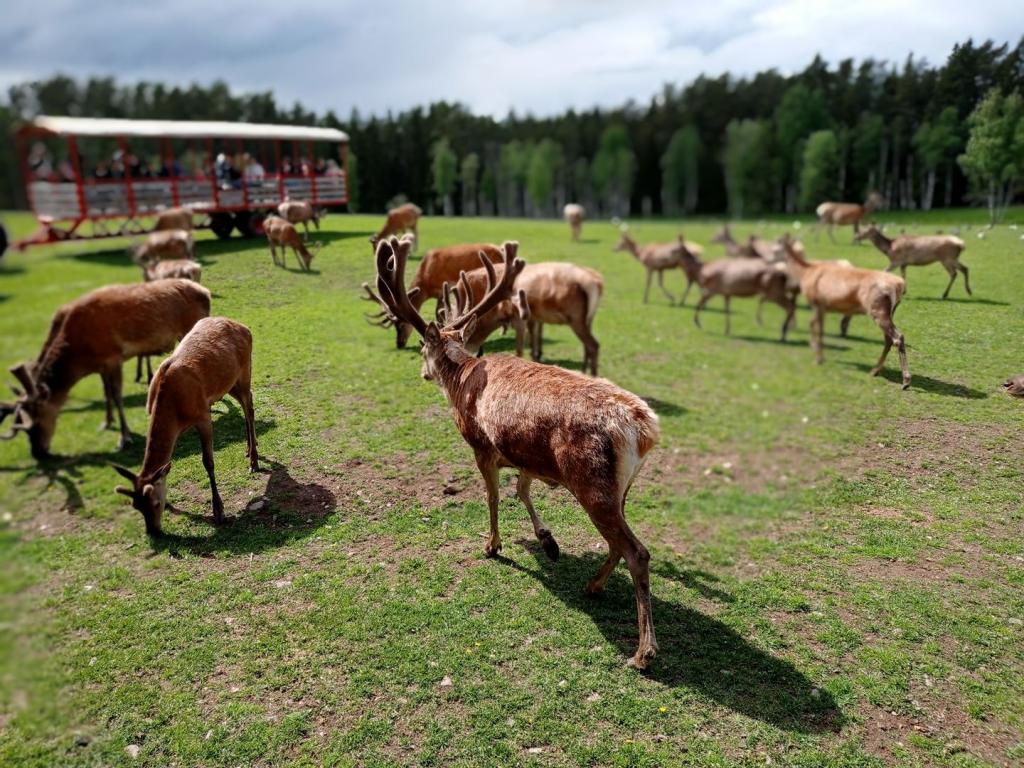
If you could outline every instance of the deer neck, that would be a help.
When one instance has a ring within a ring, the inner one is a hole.
[[[139,473],[140,478],[150,478],[159,469],[171,461],[178,435],[177,426],[177,420],[171,409],[165,407],[161,402],[159,389],[155,396],[150,415],[150,425],[147,437],[142,467]],[[160,381],[154,383],[159,386]]]
[[[881,251],[887,255],[891,255],[891,250],[892,240],[883,235],[880,231],[874,230],[869,233],[869,237],[874,245]]]
[[[444,351],[437,363],[438,382],[453,406],[462,400],[462,395],[474,370],[480,363],[479,359],[473,356],[459,344],[449,341],[445,346]]]

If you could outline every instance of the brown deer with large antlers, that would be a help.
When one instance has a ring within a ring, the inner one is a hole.
[[[122,397],[122,365],[125,360],[135,356],[165,353],[210,311],[210,292],[202,286],[187,280],[169,279],[149,283],[107,286],[96,290],[58,309],[53,318],[49,334],[37,361],[20,364],[10,370],[24,389],[15,388],[16,404],[0,404],[0,421],[13,413],[13,429],[1,439],[12,439],[19,430],[28,436],[33,457],[39,460],[47,459],[59,413],[73,386],[85,376],[98,372],[103,380],[106,402],[106,418],[103,429],[113,425],[112,403],[117,406],[121,435],[118,448],[123,448],[131,439],[124,412]]]
[[[911,381],[907,360],[904,336],[893,323],[893,316],[905,292],[906,285],[903,279],[887,272],[842,265],[834,262],[814,262],[806,260],[787,235],[780,242],[784,247],[791,271],[799,279],[801,290],[815,312],[811,322],[811,343],[818,365],[823,363],[823,333],[825,313],[830,311],[844,315],[844,319],[857,314],[866,314],[872,317],[884,334],[884,348],[876,366],[869,371],[873,377],[880,372],[893,345],[897,346],[901,365],[903,390],[908,389]]]
[[[387,237],[411,233],[414,251],[418,242],[418,221],[423,211],[413,203],[406,203],[389,210],[385,222],[380,231],[370,237],[369,241],[375,250],[379,242]]]
[[[469,243],[448,246],[429,250],[421,261],[408,292],[412,305],[418,312],[425,302],[431,299],[441,299],[444,283],[454,285],[463,271],[471,271],[479,267],[479,254],[483,252],[492,263],[501,263],[504,254],[499,246],[486,243]],[[410,324],[400,321],[393,323],[390,313],[382,311],[374,315],[367,315],[368,322],[385,328],[394,326],[396,331],[396,347],[404,349],[414,328]]]
[[[464,340],[472,336],[477,320],[512,295],[514,282],[525,263],[515,258],[517,243],[505,243],[501,279],[487,258],[480,259],[489,276],[487,293],[477,302],[471,292],[442,310],[441,324],[425,321],[412,305],[404,284],[404,270],[413,242],[408,238],[380,242],[376,255],[377,293],[365,287],[397,324],[401,320],[413,326],[422,339],[423,377],[438,383],[451,406],[458,429],[472,449],[486,486],[490,519],[490,536],[484,552],[493,557],[502,549],[498,525],[499,469],[506,466],[520,471],[517,492],[527,510],[540,544],[551,559],[558,559],[558,544],[538,517],[529,494],[533,479],[567,488],[583,506],[610,548],[607,560],[587,586],[587,593],[600,594],[619,560],[625,558],[635,586],[640,640],[631,664],[646,669],[657,652],[651,607],[648,551],[628,527],[624,515],[625,498],[648,453],[658,438],[658,418],[644,401],[604,380],[507,355],[476,358],[465,349]]]
[[[286,267],[286,258],[287,248],[291,248],[301,269],[305,271],[310,271],[312,261],[319,249],[316,245],[312,251],[306,247],[293,224],[278,216],[268,216],[264,223],[264,227],[274,264],[282,267]],[[280,247],[282,251],[280,261],[278,259],[276,247]]]
[[[259,472],[251,381],[252,334],[246,326],[223,317],[212,317],[198,321],[173,354],[161,364],[150,387],[146,406],[150,421],[142,467],[138,474],[122,466],[114,465],[114,469],[133,484],[130,489],[120,485],[115,491],[131,498],[133,507],[143,515],[148,535],[161,535],[161,519],[166,500],[166,481],[175,445],[180,434],[191,427],[195,427],[200,437],[203,463],[209,477],[215,523],[222,524],[224,508],[215,479],[213,449],[213,427],[210,409],[213,404],[229,393],[242,407],[246,425],[247,451],[251,473]]]

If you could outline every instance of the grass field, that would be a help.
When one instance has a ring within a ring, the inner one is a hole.
[[[576,261],[602,270],[607,290],[595,323],[603,375],[647,399],[661,416],[662,437],[631,493],[626,516],[652,553],[652,591],[660,654],[646,676],[624,666],[638,638],[629,573],[620,565],[602,599],[586,599],[581,589],[603,559],[601,538],[565,491],[536,490],[537,508],[562,546],[562,559],[551,564],[536,545],[510,473],[503,474],[502,558],[483,557],[487,517],[483,485],[436,386],[420,379],[417,349],[395,351],[392,335],[364,323],[358,285],[372,275],[368,236],[379,217],[329,217],[312,275],[274,268],[263,242],[201,240],[198,250],[217,313],[241,320],[254,332],[254,391],[263,475],[247,474],[242,416],[234,401],[215,405],[216,472],[232,524],[214,529],[198,440],[188,433],[177,446],[163,540],[147,540],[141,517],[116,493],[111,461],[140,466],[146,425],[144,386],[126,382],[128,417],[137,439],[119,455],[116,432],[98,432],[103,394],[97,376],[80,382],[61,417],[53,447],[64,459],[36,468],[23,438],[0,445],[0,766],[476,765],[701,766],[1021,765],[1024,761],[1024,481],[1020,463],[1024,406],[999,392],[1004,378],[1024,370],[1024,244],[1016,230],[964,231],[974,298],[957,282],[948,301],[938,300],[948,278],[939,266],[914,269],[896,320],[908,340],[913,387],[901,392],[895,352],[880,378],[866,375],[881,351],[881,336],[869,319],[854,319],[849,339],[829,336],[823,367],[813,365],[804,308],[789,344],[777,342],[781,310],[769,305],[758,328],[750,301],[735,301],[732,338],[723,335],[722,300],[713,301],[698,331],[689,307],[672,306],[656,291],[642,304],[643,270],[628,255],[612,252],[617,233],[609,224],[590,223],[576,245],[561,222],[426,219],[420,249],[457,241],[519,239],[525,259]],[[94,287],[139,278],[120,245],[99,243],[9,253],[0,267],[0,361],[5,367],[37,354],[54,308]],[[870,246],[851,247],[847,229],[836,246],[808,237],[808,253],[881,268],[886,260]],[[583,350],[567,327],[547,328],[547,361],[579,368]],[[672,223],[636,222],[640,240],[673,238]],[[686,237],[707,244],[717,224],[687,225]],[[923,233],[961,221],[961,214],[932,214]],[[4,216],[15,235],[32,228],[27,216]],[[678,296],[684,280],[677,272],[667,279]],[[511,338],[498,338],[488,348],[508,351]]]

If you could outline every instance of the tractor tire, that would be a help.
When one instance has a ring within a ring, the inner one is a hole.
[[[235,218],[232,214],[226,213],[212,213],[210,228],[218,238],[224,240],[229,238],[235,226]]]
[[[264,234],[263,225],[266,217],[265,213],[258,211],[242,212],[235,215],[235,227],[242,236],[248,238],[259,237]]]

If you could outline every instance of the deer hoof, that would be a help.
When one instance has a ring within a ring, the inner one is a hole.
[[[906,391],[910,388],[911,384],[910,380],[908,379],[903,382],[902,386],[902,390]]]
[[[123,450],[132,443],[132,438],[128,435],[122,434],[119,440],[117,448],[119,450]]]
[[[879,367],[875,367],[870,370],[869,375],[874,376],[872,377],[878,376],[881,370],[881,368]]]
[[[546,530],[542,530],[538,537],[541,545],[545,553],[550,560],[555,562],[559,559],[560,551],[558,544],[550,532]]]
[[[656,650],[654,647],[640,648],[633,657],[627,662],[627,666],[643,671],[649,669],[651,663],[656,655]]]
[[[493,558],[497,556],[500,552],[502,548],[500,542],[493,544],[489,543],[485,546],[484,551],[485,556],[489,558]]]

